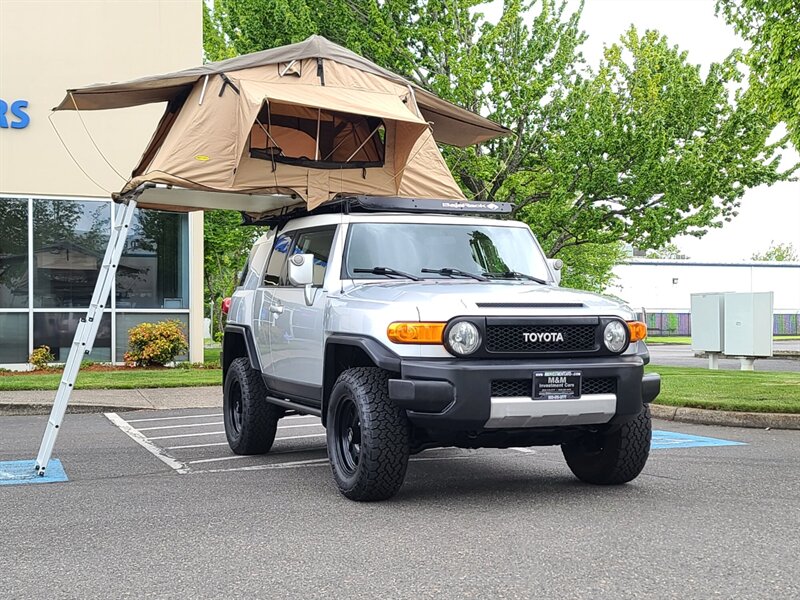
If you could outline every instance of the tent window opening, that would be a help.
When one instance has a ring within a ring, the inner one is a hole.
[[[249,147],[250,157],[274,162],[316,168],[329,169],[383,167],[385,158],[385,125],[381,119],[362,115],[357,115],[287,104],[265,103],[250,131]]]

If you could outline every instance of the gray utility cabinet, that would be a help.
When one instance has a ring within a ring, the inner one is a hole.
[[[773,342],[772,338],[773,322],[773,292],[762,292],[758,293],[726,293],[724,299],[724,307],[725,317],[723,353],[729,356],[762,357],[769,357],[773,355]]]
[[[691,339],[693,352],[698,353],[702,352],[719,353],[723,352],[724,326],[724,293],[700,293],[691,295]]]

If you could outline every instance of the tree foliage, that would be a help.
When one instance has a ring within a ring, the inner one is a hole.
[[[688,259],[689,257],[684,254],[676,244],[672,243],[667,243],[661,247],[648,251],[645,255],[646,258],[655,259]]]
[[[750,83],[753,90],[759,93],[775,119],[786,123],[795,147],[800,149],[800,61],[800,4],[795,0],[717,0],[717,10],[751,46],[746,55],[746,61],[750,69]]]
[[[237,283],[237,274],[244,268],[250,248],[261,232],[260,228],[241,226],[241,216],[237,211],[207,211],[204,216],[204,258],[205,300],[209,310],[212,337],[217,337],[224,325],[224,318],[221,309],[221,300],[231,295]]]
[[[792,243],[777,243],[773,240],[768,249],[762,253],[754,253],[751,257],[752,260],[757,261],[773,261],[790,262],[799,260],[798,255]]]
[[[610,248],[626,242],[644,250],[661,247],[679,234],[700,235],[732,218],[747,188],[787,178],[777,167],[782,142],[770,145],[767,140],[775,125],[772,116],[760,110],[757,96],[743,89],[738,53],[711,67],[705,77],[686,55],[654,30],[640,33],[632,27],[618,42],[607,47],[600,65],[586,66],[578,48],[585,38],[578,24],[581,7],[571,13],[567,0],[504,0],[502,17],[496,23],[486,20],[481,11],[489,0],[279,0],[216,0],[207,15],[206,53],[212,59],[297,41],[315,32],[343,44],[450,101],[491,118],[512,130],[514,135],[466,149],[446,147],[441,150],[468,198],[513,202],[516,217],[529,223],[549,255],[580,261],[569,274],[585,271],[588,277],[577,285],[593,287],[591,273],[609,263]]]

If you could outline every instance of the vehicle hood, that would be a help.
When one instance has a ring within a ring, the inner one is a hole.
[[[627,319],[634,318],[631,309],[617,300],[593,293],[524,281],[495,281],[491,282],[430,280],[421,282],[395,281],[357,285],[343,294],[343,299],[398,305],[413,305],[417,307],[420,320],[446,320],[459,315],[531,316],[572,315],[615,315]]]

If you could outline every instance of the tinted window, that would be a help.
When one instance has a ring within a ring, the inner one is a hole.
[[[314,267],[313,284],[321,286],[323,282],[328,263],[331,248],[336,229],[335,227],[331,227],[302,232],[297,233],[296,242],[292,254],[314,254]]]
[[[189,297],[188,260],[188,215],[150,210],[136,210],[116,276],[116,307],[121,308],[188,308]]]
[[[28,200],[2,198],[0,202],[0,255],[0,308],[28,308]],[[24,360],[10,360],[4,362],[24,362]],[[27,329],[25,347],[27,350]]]
[[[110,233],[110,203],[96,201],[38,200],[33,201],[34,282],[33,293],[35,307],[88,307],[100,270]]]
[[[278,286],[286,285],[286,262],[292,239],[290,234],[281,234],[276,239],[267,266],[264,283],[268,286]]]
[[[346,261],[347,275],[354,278],[386,278],[382,276],[353,272],[357,268],[387,267],[407,272],[422,278],[442,278],[439,274],[422,273],[423,268],[441,269],[446,268],[458,269],[474,273],[501,273],[516,271],[547,280],[549,276],[544,257],[536,245],[530,231],[524,228],[487,225],[439,224],[424,224],[356,223],[351,226]]]

